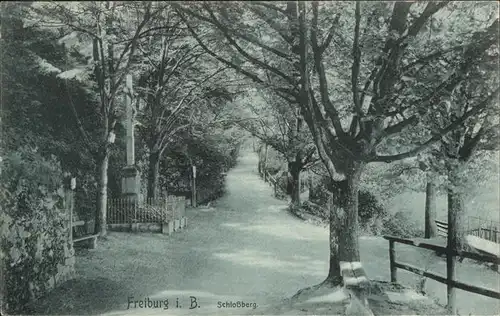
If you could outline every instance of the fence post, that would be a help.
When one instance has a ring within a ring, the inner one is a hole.
[[[177,231],[178,230],[176,222],[176,214],[175,205],[171,200],[172,214],[172,221],[174,226],[172,227],[174,227],[174,231]]]
[[[132,199],[133,206],[134,210],[134,219],[136,223],[138,222],[137,211],[137,203],[135,202],[138,202],[134,199]]]
[[[389,243],[389,252],[390,264],[391,282],[397,282],[397,269],[395,265],[395,242],[392,240],[390,240]]]
[[[455,268],[456,258],[454,254],[452,249],[448,246],[446,250],[447,268],[447,309],[452,315],[456,315],[456,291],[453,285],[455,278]]]
[[[197,206],[197,200],[196,181],[196,166],[193,165],[192,168],[192,181],[191,186],[192,184],[191,191],[192,194],[191,199],[191,203],[192,207],[196,208]]]
[[[163,209],[163,215],[162,213],[163,221],[164,223],[168,222],[168,196],[169,195],[165,196],[165,201],[163,205],[165,207],[161,208]]]
[[[490,231],[489,236],[490,234],[489,238],[490,236],[489,240],[491,241],[494,241],[493,232],[493,228],[494,224],[493,221],[490,221]]]
[[[69,174],[68,174],[65,180],[64,187],[64,199],[66,211],[69,213],[69,237],[68,235],[71,245],[73,241],[73,235],[72,237],[73,229],[73,224],[72,226],[73,221],[74,199],[74,194],[73,189],[74,191],[73,183],[72,179]]]

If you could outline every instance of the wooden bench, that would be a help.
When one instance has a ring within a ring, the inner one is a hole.
[[[73,245],[80,242],[85,241],[87,242],[87,248],[91,249],[95,249],[97,246],[97,238],[99,234],[96,234],[92,235],[83,236],[76,238],[72,238]],[[72,229],[71,228],[72,232],[71,233],[73,237],[73,228],[80,228],[85,225],[85,221],[81,220],[78,220],[71,223]]]
[[[81,237],[74,239],[73,240],[74,245],[75,243],[83,241],[87,241],[87,247],[90,249],[95,249],[97,246],[97,238],[99,235],[100,234],[96,234],[94,235],[90,235]]]
[[[500,257],[499,244],[493,241],[483,238],[481,232],[487,229],[479,228],[468,232],[466,238],[467,244],[475,250],[482,254],[498,258]],[[438,231],[438,235],[447,238],[448,232],[448,223],[446,222],[435,220],[437,227]],[[473,233],[478,231],[478,236],[472,235],[469,233]],[[498,265],[495,265],[495,269],[500,272]],[[459,261],[462,262],[463,258],[462,256]],[[497,240],[496,236],[494,240]]]
[[[448,234],[448,223],[443,221],[435,220],[436,225],[437,227],[437,231],[438,235],[446,238]]]
[[[468,229],[467,234],[471,235],[497,243],[497,244],[500,243],[499,237],[500,235],[500,231],[495,230],[497,229],[480,227],[475,229],[469,230]],[[437,228],[438,235],[446,238],[448,233],[448,223],[443,221],[435,220],[435,221]]]

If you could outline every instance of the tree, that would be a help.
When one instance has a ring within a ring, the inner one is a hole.
[[[139,114],[139,119],[149,149],[148,198],[156,198],[158,194],[159,163],[173,136],[190,125],[193,119],[193,105],[198,105],[202,96],[210,97],[202,94],[209,80],[221,79],[217,75],[221,73],[221,68],[208,70],[202,59],[204,53],[195,43],[191,43],[179,26],[179,22],[172,10],[165,10],[166,19],[158,23],[165,31],[155,36],[141,42],[138,46],[145,64],[140,70],[139,91],[139,96],[145,103]]]
[[[95,97],[76,80],[62,80],[56,76],[68,63],[67,52],[63,46],[57,43],[53,31],[31,26],[25,22],[28,15],[29,3],[21,5],[4,3],[2,9],[2,103],[2,128],[1,149],[7,151],[14,151],[24,146],[38,149],[39,154],[50,160],[54,154],[65,172],[69,172],[78,179],[76,194],[79,215],[94,214],[96,210],[89,206],[95,198],[96,193],[94,172],[96,167],[91,152],[79,133],[73,111],[77,111],[81,123],[88,132],[91,147],[95,148],[94,140],[98,137],[97,111]]]
[[[394,187],[398,185],[397,183],[401,181],[401,177],[405,177],[406,182],[409,177],[411,184],[403,187],[418,192],[425,192],[424,228],[424,238],[432,238],[437,237],[437,226],[435,221],[437,218],[437,197],[439,190],[440,178],[439,170],[431,154],[427,152],[416,157],[416,159],[407,159],[400,161],[393,165],[388,175],[388,179],[395,181],[389,186]]]
[[[248,119],[239,121],[239,125],[263,142],[266,146],[269,145],[278,152],[286,159],[289,172],[291,176],[291,202],[295,207],[300,206],[300,176],[301,172],[317,162],[314,145],[308,131],[301,128],[302,120],[300,113],[291,111],[290,107],[280,98],[271,93],[267,94],[261,93],[258,95],[250,94],[245,104],[245,108],[250,109],[251,115]]]
[[[487,71],[498,67],[498,51],[495,49],[484,56],[483,61],[468,73],[471,79],[457,87],[448,102],[442,104],[437,113],[432,127],[437,128],[448,123],[453,118],[461,116],[471,108],[479,108],[480,110],[478,114],[469,118],[462,125],[441,139],[440,151],[435,153],[435,158],[445,162],[442,171],[448,178],[447,186],[448,206],[449,247],[460,250],[467,250],[465,237],[466,233],[464,202],[467,190],[468,176],[468,165],[484,151],[498,150],[499,136],[499,113],[498,100],[499,92],[498,73]]]
[[[273,4],[258,2],[235,6],[201,5],[178,6],[179,11],[192,18],[183,18],[196,41],[213,57],[250,78],[259,85],[266,85],[261,73],[270,73],[273,77],[271,88],[294,108],[299,107],[312,135],[320,157],[333,180],[339,173],[346,179],[345,208],[337,210],[337,222],[330,226],[337,229],[331,240],[331,257],[330,272],[324,284],[337,285],[340,281],[340,261],[360,261],[358,238],[358,193],[363,170],[369,162],[390,162],[413,156],[441,140],[442,136],[461,126],[469,118],[478,114],[483,107],[479,104],[428,137],[408,144],[409,150],[386,155],[379,153],[384,143],[411,127],[421,126],[423,117],[431,111],[434,105],[447,98],[457,85],[468,80],[467,74],[497,40],[498,18],[487,27],[471,23],[474,32],[471,39],[445,28],[452,37],[437,50],[429,49],[422,34],[435,18],[446,27],[445,18],[437,15],[449,2],[414,3],[410,2],[396,2],[389,17],[385,15],[387,3],[368,4],[357,2],[353,8],[340,4],[292,2]],[[211,34],[207,29],[218,34],[232,50],[232,55],[244,59],[245,63],[237,63],[216,53],[199,34],[204,31],[204,39]],[[445,72],[438,68],[429,73],[421,72],[438,56],[456,53],[462,57],[459,62],[445,65]],[[241,30],[248,30],[250,24],[266,25],[266,35],[274,33],[274,42]],[[255,47],[261,48],[274,58],[265,60],[253,54]],[[345,91],[336,85],[338,81],[349,86],[350,101]],[[459,13],[464,13],[471,5],[454,5]],[[336,69],[336,74],[327,73],[330,68]],[[362,12],[366,18],[362,31]],[[345,48],[351,46],[350,52],[345,53]],[[364,85],[359,85],[364,74]],[[344,73],[350,73],[346,81]],[[417,79],[416,72],[423,75]]]
[[[78,2],[70,5],[58,3],[36,3],[31,7],[32,15],[29,22],[46,29],[55,28],[59,30],[60,42],[65,44],[69,51],[80,58],[75,68],[67,69],[58,75],[63,79],[77,78],[87,89],[94,90],[98,93],[98,104],[101,133],[97,149],[92,148],[88,133],[79,119],[77,127],[99,166],[98,177],[99,187],[97,201],[97,214],[96,229],[102,237],[106,235],[107,227],[106,222],[108,171],[110,148],[114,141],[115,127],[119,120],[122,112],[119,106],[118,97],[124,83],[125,77],[133,64],[139,38],[147,36],[153,30],[147,26],[161,14],[164,6],[150,2],[138,3],[120,3],[107,1],[96,3]]]

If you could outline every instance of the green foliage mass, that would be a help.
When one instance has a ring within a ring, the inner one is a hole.
[[[18,312],[31,300],[42,295],[57,282],[73,273],[73,249],[68,238],[68,218],[63,206],[62,174],[60,165],[55,158],[46,159],[34,149],[27,147],[22,148],[3,157],[1,164],[0,185],[0,206],[2,210],[0,217],[1,238],[0,245],[2,265],[6,288],[5,307],[9,313]]]
[[[329,177],[324,177],[322,180],[313,191],[313,195],[311,197],[311,201],[316,204],[326,206],[328,201],[329,192],[333,192],[333,204],[337,207],[345,207],[345,200],[343,197],[346,187],[346,181],[341,181],[335,182],[331,181]],[[372,221],[379,218],[382,218],[387,214],[384,208],[375,196],[367,190],[360,190],[358,194],[359,198],[359,206],[358,215],[361,227],[366,227]]]
[[[225,173],[231,168],[235,166],[239,152],[241,141],[240,132],[233,133],[222,133],[215,136],[194,137],[187,135],[171,146],[172,150],[168,152],[160,167],[161,180],[162,186],[166,191],[174,194],[190,196],[191,189],[189,183],[191,176],[191,166],[195,164],[197,171],[196,179],[198,202],[202,204],[207,203],[222,196],[225,191]]]

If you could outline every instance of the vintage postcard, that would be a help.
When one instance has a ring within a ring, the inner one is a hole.
[[[0,214],[0,310],[2,315],[496,315],[500,309],[499,3],[494,1],[357,1],[203,1],[54,1],[8,2],[1,3]]]

